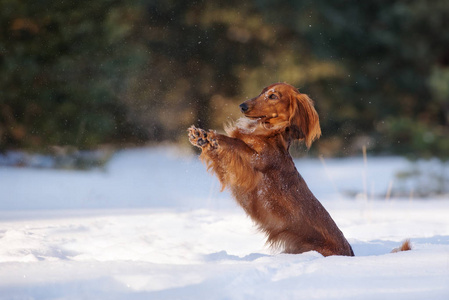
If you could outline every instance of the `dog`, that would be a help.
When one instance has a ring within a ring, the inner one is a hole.
[[[352,248],[330,215],[309,189],[306,183],[297,170],[289,151],[291,144],[296,141],[303,141],[308,148],[321,134],[318,114],[311,99],[305,94],[300,93],[295,87],[285,83],[275,83],[263,89],[259,95],[241,104],[240,108],[245,117],[240,119],[234,124],[225,126],[226,135],[219,134],[212,130],[207,131],[191,126],[188,130],[189,141],[202,151],[200,157],[207,165],[208,170],[216,174],[223,188],[228,188],[235,199],[257,225],[259,229],[267,235],[267,242],[270,246],[283,249],[284,253],[296,254],[314,250],[325,256],[335,255],[354,256]]]

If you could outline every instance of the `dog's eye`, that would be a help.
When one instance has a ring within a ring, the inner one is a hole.
[[[275,94],[271,94],[269,97],[269,99],[274,100],[278,99],[278,96]]]

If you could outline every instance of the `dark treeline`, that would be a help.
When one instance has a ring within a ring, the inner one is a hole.
[[[449,1],[364,0],[300,1],[296,0],[214,1],[181,1],[159,0],[34,1],[0,0],[0,150],[19,148],[44,150],[53,145],[94,148],[102,144],[126,145],[154,141],[186,141],[186,128],[192,124],[208,128],[220,129],[225,122],[240,117],[237,105],[248,97],[256,96],[265,85],[280,81],[291,83],[315,100],[324,136],[312,147],[315,151],[328,155],[346,155],[358,153],[364,144],[373,153],[381,153],[447,157],[449,153]]]

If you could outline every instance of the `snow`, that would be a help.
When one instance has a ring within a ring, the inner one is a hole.
[[[176,148],[144,148],[118,151],[105,168],[85,171],[0,167],[0,299],[396,299],[449,299],[449,198],[442,196],[428,199],[385,197],[389,184],[395,181],[395,173],[409,168],[409,162],[401,157],[369,158],[366,167],[362,158],[334,159],[302,159],[296,160],[297,167],[314,193],[328,210],[353,247],[356,257],[323,257],[315,251],[291,256],[265,247],[265,239],[226,191],[220,194],[220,185],[199,161],[197,156],[184,153]],[[410,238],[414,249],[407,252],[389,253],[406,238]],[[365,188],[369,197],[361,195]],[[434,160],[431,165],[439,164]]]

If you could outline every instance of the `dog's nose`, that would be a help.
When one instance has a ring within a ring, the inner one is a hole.
[[[243,104],[239,104],[241,105],[239,106],[242,112],[245,113],[247,110],[248,112],[248,107],[246,103],[241,103]]]

